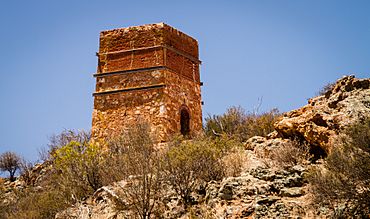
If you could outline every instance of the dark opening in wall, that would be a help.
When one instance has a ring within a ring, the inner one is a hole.
[[[180,110],[180,119],[181,131],[180,129],[181,134],[185,136],[189,135],[190,131],[190,115],[188,110],[184,107]]]

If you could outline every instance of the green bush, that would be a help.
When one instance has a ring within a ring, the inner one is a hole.
[[[82,200],[93,193],[95,191],[102,186],[101,172],[100,169],[103,168],[103,161],[102,151],[100,147],[94,144],[87,142],[80,142],[72,141],[64,146],[57,149],[53,152],[54,168],[56,174],[54,176],[59,189],[62,189],[66,194],[70,194],[71,200],[73,202]]]
[[[222,158],[229,153],[232,149],[237,147],[241,148],[241,144],[227,138],[212,139],[207,137],[197,139],[184,141],[173,141],[165,155],[164,162],[165,174],[165,178],[167,182],[176,192],[182,199],[183,203],[187,206],[192,203],[191,194],[197,186],[204,182],[208,182],[212,180],[221,180],[225,175],[225,167]]]
[[[39,152],[39,156],[42,161],[49,161],[53,159],[53,155],[55,151],[56,150],[67,145],[71,142],[81,142],[79,143],[86,142],[90,142],[91,138],[91,133],[89,132],[83,131],[65,130],[60,133],[60,134],[55,135],[57,134],[52,135],[49,139],[49,142],[46,148],[42,148]]]
[[[365,120],[358,122],[349,127],[346,132],[347,135],[340,140],[333,148],[332,152],[329,154],[324,163],[324,167],[316,167],[311,170],[308,179],[311,185],[315,199],[314,200],[316,205],[329,205],[334,209],[340,205],[345,205],[344,211],[342,212],[342,216],[347,217],[357,215],[365,218],[369,216],[370,212],[370,124],[370,117]]]
[[[263,113],[259,114],[255,113],[246,113],[244,109],[240,107],[231,107],[222,115],[217,115],[209,116],[205,119],[206,123],[204,128],[207,136],[211,136],[213,137],[217,136],[226,135],[230,138],[234,138],[240,141],[245,141],[251,137],[256,136],[266,136],[274,130],[274,124],[280,116],[278,109],[273,109],[268,112]]]

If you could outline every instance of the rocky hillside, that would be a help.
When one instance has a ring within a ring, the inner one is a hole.
[[[324,95],[318,96],[309,100],[306,106],[283,114],[275,125],[275,130],[266,137],[254,136],[246,141],[242,153],[243,162],[240,174],[224,178],[218,181],[212,181],[198,185],[197,189],[191,194],[191,205],[185,208],[180,197],[169,187],[161,198],[161,203],[158,207],[158,217],[163,218],[320,218],[327,218],[333,215],[333,211],[327,207],[316,208],[312,206],[312,197],[311,188],[306,176],[309,172],[310,168],[323,165],[323,160],[333,149],[334,143],[349,125],[356,121],[361,121],[370,117],[370,79],[358,79],[352,76],[346,76],[337,81]],[[131,180],[135,180],[135,176],[127,181],[121,181],[99,188],[90,198],[56,214],[55,218],[62,219],[72,218],[93,219],[134,218],[133,213],[128,200],[123,199],[121,195],[122,191],[130,187]],[[41,190],[43,186],[42,180],[46,177],[52,168],[49,164],[38,165],[30,172],[27,184],[24,177],[14,182],[1,182],[0,191],[5,191],[3,202],[11,201],[15,190],[21,190],[30,185]]]
[[[245,168],[242,174],[237,177],[230,177],[225,179],[220,182],[213,181],[208,183],[204,188],[199,188],[197,192],[192,195],[194,204],[190,210],[183,207],[180,202],[180,198],[174,193],[169,190],[165,198],[167,202],[162,215],[165,218],[189,218],[194,215],[200,218],[243,218],[247,217],[264,218],[288,217],[295,218],[305,216],[311,218],[314,213],[308,206],[307,184],[304,179],[305,167],[298,165],[294,166],[288,170],[273,170],[265,166],[255,155],[253,151],[246,151],[249,162],[245,163]],[[104,187],[95,192],[93,197],[80,205],[60,213],[55,217],[60,219],[65,218],[129,218],[130,212],[119,210],[122,206],[116,206],[119,191],[126,182],[118,182],[115,185]],[[125,204],[125,199],[120,202]]]
[[[193,195],[193,204],[191,208],[186,209],[180,204],[179,199],[170,189],[164,198],[166,202],[161,214],[165,218],[317,218],[325,218],[332,213],[326,208],[316,209],[310,206],[311,198],[308,184],[305,178],[308,168],[313,165],[320,165],[320,160],[316,162],[296,162],[285,167],[274,162],[273,151],[292,143],[292,139],[298,139],[306,142],[305,146],[310,147],[308,151],[316,156],[316,160],[332,151],[333,142],[349,124],[355,121],[362,120],[370,116],[370,79],[357,79],[352,76],[346,76],[336,82],[334,86],[323,95],[315,97],[309,100],[307,105],[299,109],[284,114],[280,121],[275,124],[275,131],[266,138],[256,136],[249,139],[245,145],[245,161],[240,176],[224,178],[220,181],[212,181],[201,187]],[[122,210],[122,205],[116,207],[119,190],[127,186],[126,182],[118,182],[114,185],[103,187],[97,191],[91,198],[75,207],[66,210],[57,214],[56,218],[92,218],[96,219],[111,218],[126,218],[130,215],[129,211]],[[120,203],[125,203],[125,200],[120,200]]]

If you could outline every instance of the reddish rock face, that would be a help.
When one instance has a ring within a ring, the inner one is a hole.
[[[361,121],[370,116],[370,79],[358,79],[353,76],[346,76],[337,81],[335,85],[323,95],[310,99],[308,105],[296,110],[286,113],[280,121],[275,124],[275,128],[279,135],[279,137],[288,138],[300,137],[303,138],[312,145],[321,147],[325,152],[329,153],[338,138],[340,133],[353,122],[357,121]]]
[[[202,129],[201,93],[200,84],[198,45],[197,41],[189,36],[163,23],[103,31],[100,35],[100,44],[98,56],[98,66],[96,76],[96,90],[94,94],[94,103],[92,131],[93,139],[97,140],[118,135],[128,127],[139,120],[145,120],[150,123],[153,134],[158,137],[158,141],[164,142],[173,134],[184,132],[183,134],[194,134]]]

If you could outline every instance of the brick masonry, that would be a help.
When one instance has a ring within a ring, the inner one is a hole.
[[[102,31],[100,37],[97,73],[93,75],[96,79],[96,90],[94,94],[94,105],[92,125],[92,136],[94,140],[102,140],[108,137],[113,137],[119,134],[138,120],[147,120],[151,125],[151,129],[160,142],[165,142],[174,134],[180,133],[193,135],[202,130],[202,123],[201,94],[200,84],[198,44],[196,40],[185,34],[163,23],[147,25]]]

